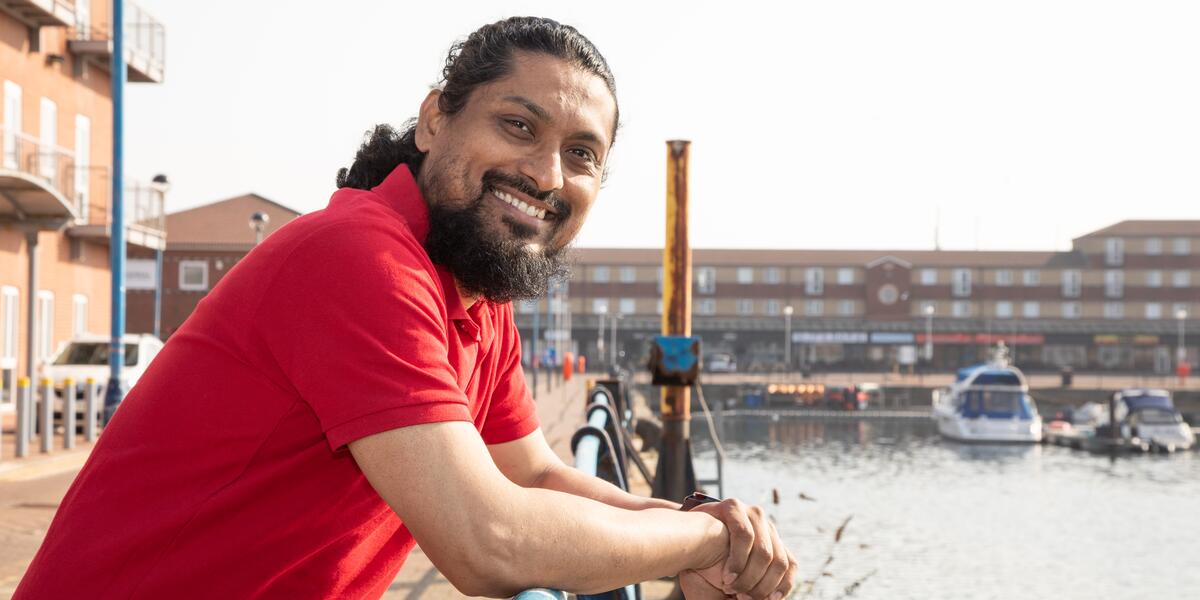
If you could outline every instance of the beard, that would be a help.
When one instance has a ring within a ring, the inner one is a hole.
[[[422,171],[422,191],[429,206],[429,230],[424,246],[433,262],[447,268],[465,292],[498,303],[537,298],[545,294],[552,279],[565,279],[569,274],[566,247],[555,248],[549,243],[566,221],[571,209],[551,192],[538,192],[524,179],[493,170],[486,172],[473,199],[461,206],[448,202],[443,183],[427,162]],[[542,243],[531,243],[539,234],[537,229],[515,219],[493,198],[488,197],[496,183],[501,183],[547,203],[557,211],[543,235]]]

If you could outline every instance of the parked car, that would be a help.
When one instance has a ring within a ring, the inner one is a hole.
[[[90,377],[102,391],[110,376],[109,357],[110,337],[98,335],[85,335],[77,337],[64,345],[55,356],[42,370],[43,376],[51,379],[57,396],[63,396],[66,378],[74,380],[76,387],[76,413],[77,423],[82,423],[85,407],[82,402],[86,397],[86,382]],[[152,360],[163,347],[163,342],[150,334],[129,334],[124,336],[125,354],[121,378],[127,391],[133,387],[144,373]],[[61,419],[61,410],[56,408],[55,413],[56,422]],[[103,401],[98,403],[98,410],[103,411]]]
[[[726,373],[732,373],[737,371],[736,359],[733,354],[727,353],[714,353],[707,356],[705,363],[707,371],[715,373],[719,372]]]

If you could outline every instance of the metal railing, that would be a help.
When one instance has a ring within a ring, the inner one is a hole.
[[[69,200],[74,197],[74,153],[55,145],[42,143],[38,138],[5,126],[0,126],[0,144],[3,148],[0,152],[0,169],[15,171],[41,179],[47,186]]]
[[[125,36],[123,42],[126,49],[145,58],[153,68],[162,69],[165,62],[165,27],[139,6],[127,2],[125,8]],[[102,22],[92,25],[72,28],[69,33],[69,39],[80,41],[107,41],[112,39],[112,29],[110,23]]]
[[[164,193],[153,184],[147,184],[134,181],[125,187],[124,201],[125,205],[124,215],[126,226],[137,226],[161,232],[165,231]]]

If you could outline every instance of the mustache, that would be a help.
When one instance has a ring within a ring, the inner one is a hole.
[[[557,220],[563,220],[570,216],[571,210],[569,204],[562,199],[555,190],[540,191],[533,182],[526,177],[508,173],[495,169],[490,169],[483,174],[482,181],[485,191],[494,188],[498,183],[512,188],[520,192],[545,203],[554,211]]]

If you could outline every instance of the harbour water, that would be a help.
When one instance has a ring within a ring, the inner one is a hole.
[[[1110,459],[1060,447],[963,445],[939,439],[931,420],[823,420],[737,416],[721,418],[718,425],[727,452],[725,493],[767,506],[802,566],[800,579],[817,581],[808,598],[1010,599],[1015,598],[1198,598],[1200,593],[1200,459],[1195,452]],[[702,420],[693,424],[698,477],[709,477],[715,470],[714,453]],[[848,519],[841,540],[834,544],[835,532]],[[779,504],[773,504],[772,490],[779,490]]]

